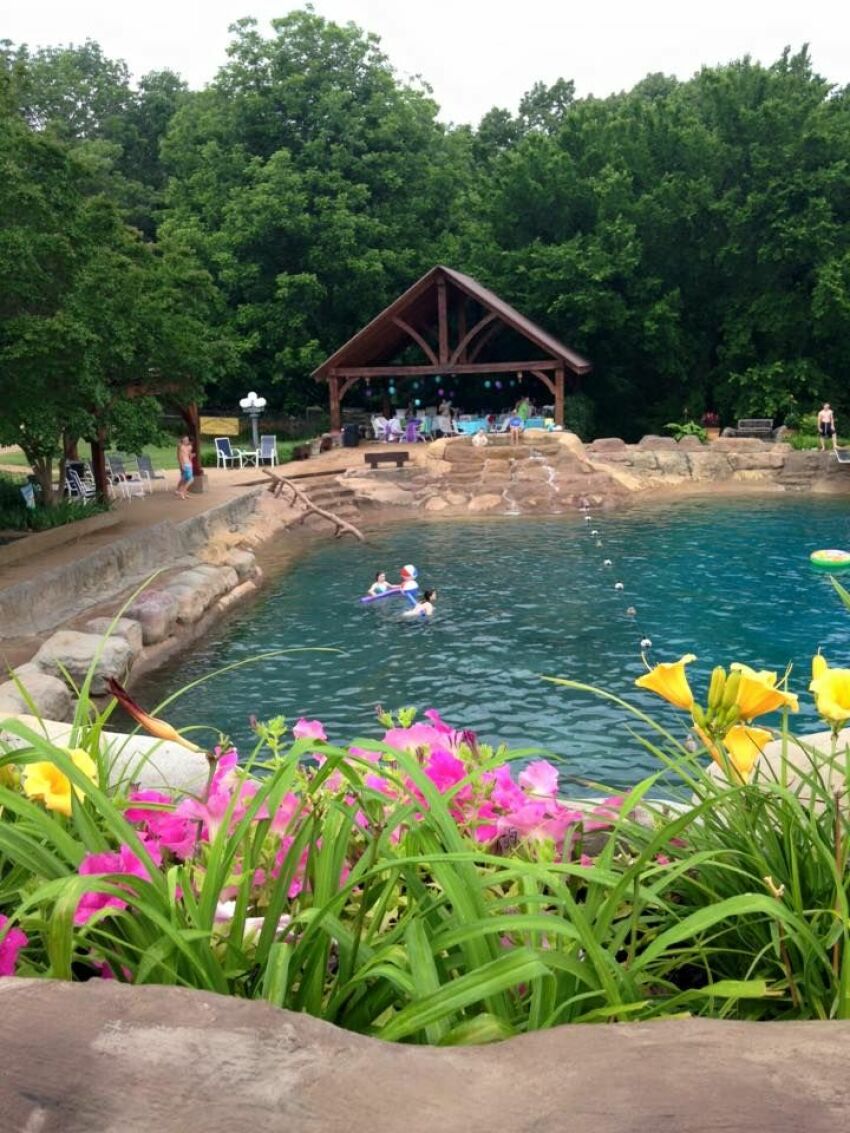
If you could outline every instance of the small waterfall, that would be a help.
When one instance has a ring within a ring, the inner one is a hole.
[[[541,464],[547,476],[547,483],[552,491],[557,491],[557,474],[556,470],[552,465],[548,463],[544,454],[535,449],[531,449],[529,459],[537,462]]]
[[[502,490],[502,498],[504,499],[506,506],[505,514],[519,516],[521,512],[517,502],[511,494],[511,486],[514,480],[516,469],[516,461],[512,458],[509,463],[509,480],[508,485]]]

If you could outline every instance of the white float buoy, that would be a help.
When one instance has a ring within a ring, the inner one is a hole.
[[[652,647],[652,640],[648,637],[643,637],[640,643],[640,647],[644,650]]]
[[[626,609],[627,616],[636,616],[637,612],[635,607],[631,606]]]
[[[623,590],[625,585],[621,582],[619,581],[615,583],[615,589],[618,590]]]
[[[609,559],[605,559],[602,564],[606,567],[611,567],[613,562]]]
[[[594,536],[598,536],[600,532],[596,529],[592,529],[591,531],[591,535]]]

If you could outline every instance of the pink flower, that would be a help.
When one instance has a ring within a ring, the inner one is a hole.
[[[244,816],[252,799],[260,789],[259,784],[251,780],[245,780],[236,772],[238,756],[235,750],[231,750],[219,759],[205,800],[184,799],[174,812],[178,818],[202,822],[202,837],[207,840],[214,840],[235,795],[230,814],[230,830],[234,829]]]
[[[419,748],[429,748],[433,746],[445,746],[445,737],[443,732],[431,725],[415,723],[408,728],[392,728],[385,733],[384,742],[389,746],[396,749],[414,751]]]
[[[153,790],[133,791],[128,798],[135,803],[150,803],[159,804],[170,809],[158,809],[140,806],[129,807],[125,812],[125,817],[131,822],[140,825],[160,848],[170,851],[181,860],[186,860],[194,851],[197,839],[197,825],[189,817],[176,813],[171,797]]]
[[[99,854],[87,854],[78,868],[78,873],[82,876],[124,875],[137,877],[146,880],[150,879],[148,870],[128,846],[122,845],[118,852],[107,852]],[[127,907],[127,902],[116,895],[103,892],[87,892],[81,897],[74,916],[74,923],[79,925],[87,923],[93,915],[101,910],[111,908],[120,910]],[[154,843],[146,843],[145,847],[156,865],[161,864],[161,857]]]
[[[28,937],[20,928],[14,927],[7,931],[0,942],[0,977],[14,976],[18,954],[28,943]],[[0,935],[10,920],[7,916],[0,914]]]
[[[585,853],[581,853],[579,863],[583,867],[589,867],[595,865],[595,859],[591,857]]]
[[[665,866],[670,864],[671,859],[664,854],[660,853],[656,855],[655,860],[657,864],[661,866]]]
[[[382,757],[380,752],[367,750],[352,746],[349,749],[349,755],[360,761],[364,761],[373,764],[379,763]]]
[[[546,760],[537,760],[528,765],[519,775],[518,780],[520,786],[537,796],[550,797],[554,798],[557,794],[558,786],[558,769]]]
[[[293,737],[296,739],[310,739],[326,741],[327,737],[323,725],[317,720],[306,720],[302,716],[293,727]]]
[[[452,734],[454,730],[443,721],[438,711],[432,708],[425,711],[424,715],[430,722],[433,727],[439,732],[443,734]]]
[[[494,783],[491,795],[494,804],[504,810],[510,811],[525,804],[528,800],[524,793],[513,780],[511,770],[508,764],[502,764],[492,773],[487,773],[482,777],[485,781]]]
[[[466,769],[464,763],[450,752],[442,748],[432,750],[424,768],[425,772],[440,792],[444,793],[466,777]]]
[[[591,812],[592,817],[586,818],[583,826],[587,832],[608,828],[620,818],[620,809],[625,801],[623,796],[614,796],[606,799]]]

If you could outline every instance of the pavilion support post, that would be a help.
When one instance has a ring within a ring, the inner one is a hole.
[[[461,292],[459,299],[457,310],[457,321],[458,357],[457,361],[464,362],[467,360],[467,349],[465,343],[467,332],[466,303],[466,297]]]
[[[565,382],[565,375],[563,367],[559,367],[555,372],[555,406],[554,413],[556,426],[565,427],[565,400],[564,396]]]
[[[437,284],[438,318],[439,363],[444,364],[449,362],[449,336],[446,280],[439,277]]]
[[[339,378],[335,376],[330,376],[328,380],[330,404],[330,428],[331,432],[337,432],[341,431],[341,414],[340,393]]]

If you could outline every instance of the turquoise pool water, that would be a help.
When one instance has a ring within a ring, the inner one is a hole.
[[[564,781],[576,775],[625,786],[656,767],[628,730],[624,714],[599,700],[546,684],[543,673],[600,685],[657,711],[661,702],[632,688],[641,671],[640,640],[651,637],[650,660],[671,660],[690,650],[699,656],[691,670],[699,686],[714,664],[742,660],[758,668],[782,669],[793,661],[792,688],[802,693],[807,685],[810,654],[820,645],[834,662],[850,663],[850,620],[825,577],[810,570],[807,554],[818,547],[850,547],[850,510],[844,502],[750,498],[740,501],[693,501],[578,519],[527,519],[397,526],[379,533],[371,547],[347,542],[322,545],[271,584],[258,604],[237,613],[187,656],[148,679],[138,690],[148,705],[221,664],[272,649],[303,645],[337,647],[339,654],[298,654],[255,664],[210,680],[168,710],[175,724],[208,723],[246,744],[249,715],[321,718],[333,740],[376,734],[374,705],[438,707],[447,720],[516,746],[541,745],[564,759]],[[402,620],[400,599],[363,608],[357,601],[378,568],[393,572],[406,561],[417,564],[423,584],[438,589],[437,615],[426,625]],[[811,724],[815,716],[804,694],[801,715]],[[665,717],[675,728],[682,717],[671,710]]]

